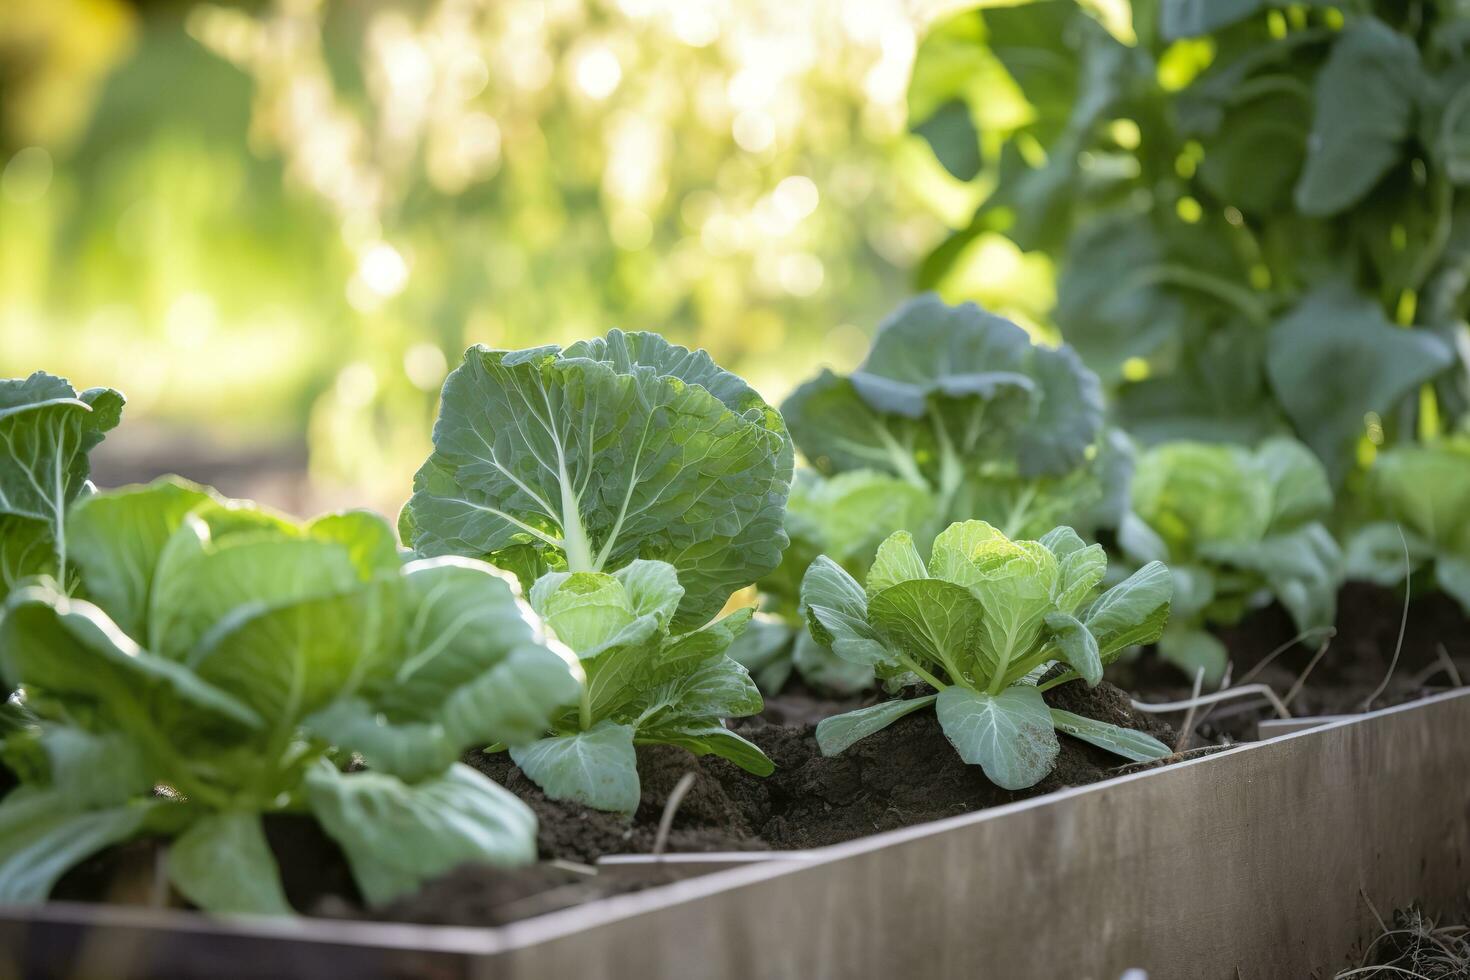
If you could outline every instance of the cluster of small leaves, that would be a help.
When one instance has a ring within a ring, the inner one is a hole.
[[[1377,519],[1365,523],[1346,538],[1347,576],[1391,587],[1403,581],[1414,569],[1432,568],[1435,583],[1470,613],[1470,436],[1458,435],[1427,444],[1397,447],[1379,456],[1369,473],[1369,503]]]
[[[931,294],[906,302],[880,326],[865,362],[846,377],[825,370],[792,393],[781,408],[798,447],[811,465],[825,476],[869,469],[903,480],[933,498],[932,519],[936,528],[960,519],[987,518],[1011,536],[1035,536],[1064,520],[1083,527],[1105,521],[1126,481],[1128,451],[1104,432],[1101,384],[1071,349],[1037,346],[1020,326],[968,303],[953,308]]]
[[[716,754],[757,775],[769,775],[774,766],[759,748],[723,726],[723,720],[758,713],[764,705],[760,694],[745,668],[725,654],[748,622],[753,610],[744,608],[687,634],[671,635],[670,626],[684,594],[675,569],[664,561],[636,560],[614,572],[550,572],[537,581],[530,592],[531,606],[577,655],[587,678],[579,704],[553,718],[549,735],[509,751],[516,764],[552,798],[572,800],[600,809],[632,814],[641,797],[635,745],[674,744],[700,755]]]
[[[1144,442],[1189,438],[1253,443],[1268,435],[1292,431],[1319,455],[1336,481],[1352,468],[1369,412],[1390,441],[1432,427],[1433,415],[1458,418],[1470,404],[1470,375],[1456,346],[1470,302],[1470,15],[1464,3],[1378,0],[1285,5],[1269,0],[1151,0],[1132,3],[1133,44],[1115,39],[1077,0],[1043,0],[1016,6],[973,10],[940,25],[920,49],[910,94],[911,118],[952,174],[992,187],[967,226],[936,250],[921,267],[921,286],[939,283],[966,261],[977,238],[993,232],[1051,256],[1060,268],[1055,319],[1064,336],[1116,391],[1119,423]],[[984,78],[997,67],[1032,107],[1018,120],[986,119]]]
[[[5,758],[23,781],[0,805],[0,900],[41,902],[65,870],[108,845],[141,835],[172,837],[167,864],[170,882],[194,904],[214,912],[284,914],[291,912],[261,822],[272,812],[309,813],[343,849],[364,898],[376,905],[464,862],[516,865],[536,859],[534,814],[509,792],[456,760],[465,749],[495,741],[517,745],[533,741],[580,689],[575,659],[548,646],[504,576],[483,563],[454,557],[402,563],[390,525],[374,515],[351,511],[300,524],[178,481],[165,480],[148,486],[94,494],[72,504],[63,527],[76,579],[70,590],[48,575],[30,578],[12,590],[0,615],[0,673],[23,697],[29,722],[5,738]],[[349,771],[354,753],[371,767]]]
[[[0,379],[0,599],[23,578],[44,573],[68,584],[76,578],[69,557],[64,518],[69,504],[90,491],[88,454],[119,421],[125,399],[113,389],[95,388],[78,393],[66,380],[38,371],[25,379]]]
[[[863,585],[827,557],[813,562],[803,582],[802,594],[812,637],[841,657],[928,684],[936,693],[887,701],[822,721],[816,735],[823,754],[832,755],[917,710],[934,704],[944,733],[967,763],[980,765],[989,779],[1008,790],[1036,785],[1051,770],[1059,752],[1058,729],[1134,761],[1164,757],[1170,750],[1148,735],[1047,707],[1043,689],[1078,678],[1096,686],[1105,667],[1129,647],[1158,639],[1168,619],[1172,580],[1162,564],[1151,563],[1094,599],[1108,563],[1101,545],[1086,545],[1071,528],[1058,527],[1038,541],[1013,541],[983,520],[954,523],[935,538],[927,565],[907,532],[896,532],[880,546]],[[1058,663],[1065,669],[1039,686],[1038,679]]]
[[[1287,609],[1300,632],[1326,631],[1335,621],[1337,591],[1343,578],[1341,549],[1322,521],[1332,513],[1334,497],[1327,475],[1316,455],[1299,443],[1284,437],[1267,440],[1255,452],[1236,446],[1183,441],[1159,444],[1138,457],[1131,490],[1132,509],[1119,527],[1118,542],[1123,553],[1134,562],[1166,561],[1174,581],[1172,622],[1159,640],[1159,653],[1192,674],[1201,666],[1211,682],[1222,677],[1228,658],[1225,646],[1204,627],[1235,623],[1250,608],[1274,597]]]

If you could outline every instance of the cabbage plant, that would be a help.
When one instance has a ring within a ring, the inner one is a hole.
[[[1291,438],[1266,440],[1255,452],[1238,446],[1192,442],[1163,443],[1140,455],[1131,487],[1131,510],[1120,526],[1118,542],[1126,557],[1136,562],[1166,560],[1174,579],[1173,620],[1159,641],[1159,653],[1191,674],[1203,667],[1208,681],[1222,677],[1228,658],[1226,647],[1204,627],[1235,623],[1250,609],[1274,597],[1285,607],[1300,631],[1326,630],[1335,620],[1336,596],[1343,574],[1341,548],[1323,523],[1333,509],[1333,495],[1325,469],[1311,451]]]
[[[827,476],[870,469],[902,480],[932,497],[935,528],[954,520],[983,517],[1011,536],[1035,536],[1062,522],[1085,528],[1106,522],[1120,502],[1129,464],[1126,443],[1104,431],[1101,384],[1070,348],[1036,346],[1020,326],[968,303],[953,308],[931,294],[907,301],[881,325],[864,363],[845,377],[826,370],[794,391],[781,407],[797,445],[814,468]]]
[[[760,712],[763,701],[749,674],[725,653],[751,616],[748,609],[711,622],[733,593],[777,567],[788,540],[782,524],[795,455],[780,415],[738,377],[717,367],[707,354],[671,345],[655,334],[613,331],[603,339],[516,352],[472,348],[445,384],[432,455],[416,476],[415,491],[400,520],[401,534],[421,555],[462,554],[515,570],[528,585],[532,605],[579,659],[588,679],[579,705],[554,718],[534,744],[511,748],[512,759],[551,797],[629,814],[639,805],[636,745],[660,742],[723,756],[752,772],[769,774],[772,763],[754,746],[725,729],[722,720]]]
[[[1381,518],[1363,525],[1347,541],[1347,572],[1350,577],[1392,587],[1405,579],[1412,570],[1432,568],[1435,584],[1470,614],[1470,436],[1458,435],[1427,444],[1396,447],[1379,456],[1369,474],[1368,498]]]
[[[781,416],[740,378],[716,366],[706,353],[671,345],[656,334],[612,331],[603,339],[512,352],[473,347],[445,383],[432,454],[415,477],[414,492],[399,521],[403,540],[421,555],[460,554],[514,570],[527,585],[548,570],[606,573],[639,558],[664,561],[676,568],[684,593],[672,620],[675,629],[697,628],[719,611],[731,594],[778,566],[787,541],[781,519],[792,476],[793,451]]]
[[[63,527],[79,582],[76,596],[50,575],[28,579],[8,596],[0,622],[0,674],[20,691],[35,720],[5,739],[5,756],[23,783],[0,803],[0,902],[41,902],[64,871],[110,844],[141,836],[168,837],[167,876],[177,890],[206,911],[284,915],[290,911],[261,820],[274,813],[310,814],[341,847],[366,901],[386,902],[467,861],[513,866],[536,859],[535,815],[510,792],[456,760],[465,749],[495,741],[519,745],[537,738],[563,704],[577,702],[580,672],[574,657],[543,637],[506,576],[480,562],[455,557],[401,562],[391,527],[375,515],[348,511],[300,524],[174,479],[91,496],[72,504]]]
[[[79,497],[92,492],[88,454],[119,421],[125,399],[113,389],[97,388],[79,392],[61,378],[38,371],[25,379],[0,379],[0,599],[22,578],[46,572],[61,582],[75,585],[75,568],[69,559],[64,517],[69,505]]]
[[[1164,757],[1170,749],[1146,734],[1047,707],[1043,691],[1077,679],[1096,686],[1106,666],[1130,646],[1158,639],[1168,618],[1172,584],[1167,568],[1154,561],[1098,596],[1108,561],[1100,545],[1086,545],[1070,527],[1057,527],[1038,541],[1014,541],[985,521],[955,522],[936,537],[926,564],[908,532],[896,532],[880,546],[863,585],[826,556],[813,562],[803,582],[802,594],[813,638],[845,659],[926,683],[935,693],[892,700],[823,720],[815,733],[822,752],[831,756],[911,713],[933,706],[944,733],[966,763],[979,765],[989,779],[1007,790],[1035,786],[1053,767],[1060,750],[1058,729],[1133,761]],[[1061,670],[1038,684],[1038,679],[1058,664]]]

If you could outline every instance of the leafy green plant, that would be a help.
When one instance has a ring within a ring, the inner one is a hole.
[[[764,707],[760,693],[744,668],[725,653],[753,613],[747,607],[684,635],[671,635],[670,627],[684,594],[675,568],[664,561],[635,560],[614,572],[549,572],[530,591],[531,604],[560,639],[575,651],[587,676],[580,703],[552,720],[550,735],[510,750],[511,758],[552,798],[573,800],[595,808],[632,814],[639,804],[641,792],[635,747],[641,744],[674,744],[700,755],[715,753],[758,775],[769,775],[774,766],[759,748],[723,726],[723,719],[756,714]]]
[[[822,721],[816,735],[823,754],[833,755],[911,713],[933,705],[946,736],[967,763],[980,765],[988,778],[1003,788],[1018,789],[1036,784],[1051,770],[1059,752],[1058,729],[1132,760],[1166,757],[1170,749],[1146,734],[1049,708],[1042,695],[1046,689],[1077,679],[1096,686],[1105,667],[1130,646],[1157,640],[1168,618],[1172,579],[1163,564],[1151,563],[1094,599],[1108,562],[1101,545],[1086,545],[1071,528],[1057,527],[1038,541],[1013,541],[982,520],[954,523],[935,538],[927,566],[908,532],[896,532],[881,545],[863,586],[831,559],[817,558],[805,576],[802,591],[812,636],[846,660],[910,675],[932,687],[936,693],[888,701]],[[1038,685],[1037,679],[1056,663],[1063,671]]]
[[[0,598],[27,576],[45,573],[64,583],[75,584],[75,569],[69,558],[64,518],[69,504],[92,491],[88,454],[119,421],[125,399],[113,389],[95,388],[78,393],[66,380],[38,371],[25,379],[0,379]]]
[[[1104,433],[1100,383],[1071,349],[1036,346],[1021,327],[968,303],[952,308],[931,294],[906,302],[880,327],[865,362],[848,376],[826,370],[796,389],[781,408],[799,449],[815,469],[828,476],[870,469],[902,480],[933,498],[932,518],[936,526],[971,517],[991,520],[1009,536],[1037,535],[1065,520],[1085,528],[1105,518],[1126,481],[1127,451]]]
[[[569,654],[554,652],[503,576],[482,563],[457,557],[401,562],[390,525],[371,514],[350,511],[299,524],[177,480],[92,495],[72,504],[64,529],[84,599],[69,595],[52,577],[33,577],[9,594],[0,623],[0,673],[21,692],[36,721],[5,739],[5,757],[23,781],[0,805],[0,900],[40,902],[68,868],[108,845],[146,834],[172,838],[166,867],[173,886],[194,903],[213,912],[283,914],[290,911],[261,821],[269,813],[309,813],[341,847],[367,902],[385,902],[466,861],[515,866],[536,859],[534,814],[509,792],[456,760],[464,749],[494,741],[519,745],[536,739],[562,705],[578,700],[579,671]],[[355,754],[368,769],[348,765]]]
[[[1300,631],[1326,631],[1335,621],[1337,591],[1343,576],[1341,549],[1322,521],[1333,511],[1333,494],[1325,469],[1309,449],[1288,438],[1267,439],[1256,451],[1228,445],[1191,442],[1164,443],[1140,454],[1132,482],[1132,510],[1119,527],[1118,542],[1125,555],[1136,562],[1166,561],[1174,580],[1172,621],[1159,640],[1159,653],[1192,674],[1202,666],[1211,682],[1222,677],[1229,656],[1223,644],[1205,629],[1206,625],[1232,624],[1267,596],[1273,596],[1286,608]]]
[[[1423,445],[1397,447],[1379,456],[1369,474],[1369,500],[1381,519],[1367,522],[1347,538],[1347,573],[1350,578],[1368,580],[1387,587],[1399,584],[1412,570],[1431,566],[1437,586],[1452,597],[1470,614],[1470,437],[1459,435]]]
[[[792,476],[793,452],[781,416],[741,379],[721,369],[704,353],[669,344],[656,334],[612,331],[603,339],[513,352],[474,347],[445,383],[432,454],[415,477],[415,491],[400,519],[401,538],[421,555],[461,554],[514,570],[527,586],[549,570],[602,573],[618,569],[637,558],[665,561],[675,568],[684,592],[671,624],[680,630],[700,626],[718,612],[732,593],[777,567],[787,542],[781,519]]]
[[[403,538],[422,554],[456,553],[478,557],[516,571],[529,586],[532,606],[580,659],[588,679],[580,704],[553,719],[538,742],[511,750],[514,761],[551,796],[627,814],[636,809],[640,794],[635,745],[651,743],[677,744],[700,754],[714,752],[758,774],[770,773],[772,764],[754,746],[725,729],[721,720],[761,711],[761,695],[745,670],[725,653],[751,617],[748,609],[709,623],[734,592],[777,567],[788,540],[782,524],[795,455],[780,415],[739,378],[717,367],[706,354],[671,345],[655,334],[613,331],[604,339],[517,352],[472,348],[446,382],[433,454],[417,475],[414,494],[399,522]]]
[[[811,686],[839,693],[849,693],[872,686],[875,680],[873,668],[843,661],[810,638],[800,606],[800,584],[807,569],[816,556],[824,554],[860,578],[880,541],[898,529],[928,526],[934,503],[928,491],[907,481],[872,470],[852,470],[827,479],[808,469],[797,473],[787,505],[785,525],[790,541],[779,567],[758,582],[761,611],[731,647],[730,655],[749,669],[763,692],[774,693],[783,687],[794,668]]]
[[[1119,41],[1076,0],[1044,1],[966,12],[936,27],[919,51],[910,94],[911,119],[950,171],[985,193],[971,220],[922,263],[919,285],[962,293],[965,273],[992,234],[1053,258],[1059,271],[1054,319],[1064,337],[1115,391],[1118,423],[1145,443],[1185,438],[1252,444],[1267,436],[1292,431],[1318,454],[1336,482],[1356,464],[1361,439],[1407,439],[1467,410],[1470,376],[1454,343],[1470,305],[1470,45],[1470,13],[1462,3],[1376,2],[1297,4],[1155,0],[1131,4],[1135,40]],[[1001,117],[986,100],[1002,87],[1017,90],[1030,109]]]

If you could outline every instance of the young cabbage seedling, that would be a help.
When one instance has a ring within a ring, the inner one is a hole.
[[[613,331],[603,339],[516,352],[472,348],[445,384],[432,455],[421,469],[400,523],[403,536],[420,554],[468,554],[514,570],[529,587],[532,605],[579,658],[588,678],[579,705],[554,719],[539,742],[511,750],[516,763],[551,796],[627,814],[636,809],[640,794],[635,745],[656,742],[719,754],[756,773],[770,773],[772,765],[757,748],[722,727],[721,720],[759,712],[762,698],[745,670],[724,653],[750,617],[748,610],[709,624],[733,593],[776,567],[788,540],[781,524],[795,455],[780,415],[738,377],[721,369],[706,354],[671,345],[655,334]]]
[[[670,624],[684,593],[674,568],[663,561],[636,560],[613,573],[551,572],[537,581],[530,593],[531,604],[560,639],[576,652],[587,677],[579,705],[554,719],[549,737],[509,750],[516,764],[552,798],[574,800],[595,808],[632,814],[641,796],[635,745],[674,744],[700,755],[714,753],[757,775],[769,775],[774,766],[758,747],[723,726],[722,720],[759,713],[764,702],[745,668],[725,655],[731,643],[750,621],[751,609],[742,609],[689,634],[671,635]]]
[[[369,904],[384,903],[465,862],[518,865],[536,860],[535,814],[507,790],[456,760],[465,749],[492,741],[521,745],[538,737],[562,705],[577,700],[580,671],[573,657],[550,646],[504,576],[480,561],[447,558],[401,563],[391,528],[379,517],[352,511],[300,524],[175,480],[94,495],[71,506],[64,528],[86,600],[70,596],[50,577],[31,578],[11,592],[0,615],[0,673],[21,691],[35,719],[5,739],[4,756],[23,782],[0,803],[0,902],[42,902],[64,871],[107,846],[142,834],[173,838],[166,861],[171,884],[199,907],[219,913],[288,914],[290,910],[261,820],[272,813],[310,814],[341,847]],[[354,754],[369,768],[349,771]]]
[[[881,325],[865,362],[845,377],[826,370],[794,391],[781,407],[797,445],[812,466],[827,476],[868,468],[902,480],[933,498],[931,532],[954,520],[984,517],[1012,537],[1038,535],[1062,522],[1081,527],[1111,523],[1121,509],[1131,454],[1124,439],[1104,431],[1101,384],[1069,347],[1051,348],[1035,345],[1023,329],[970,303],[952,307],[927,294],[905,303]],[[928,535],[914,524],[908,528],[925,541]]]
[[[1425,445],[1397,447],[1379,456],[1370,472],[1370,503],[1377,508],[1380,518],[1361,527],[1347,540],[1347,576],[1389,586],[1397,585],[1414,569],[1432,565],[1436,584],[1470,614],[1470,436],[1459,435]]]
[[[1153,562],[1094,599],[1107,567],[1102,547],[1085,545],[1072,528],[1058,527],[1038,541],[1013,541],[983,520],[952,524],[935,539],[927,566],[907,532],[896,532],[881,545],[863,586],[829,558],[817,558],[804,579],[802,593],[812,635],[842,658],[895,672],[906,671],[931,686],[935,694],[889,701],[824,720],[816,731],[822,753],[831,756],[903,717],[933,704],[946,736],[967,763],[980,765],[989,779],[1008,790],[1033,786],[1051,771],[1060,749],[1058,729],[1136,762],[1169,755],[1169,748],[1146,734],[1047,707],[1042,691],[1077,678],[1096,686],[1105,667],[1131,645],[1157,640],[1168,617],[1171,582],[1166,567]],[[1058,662],[1065,671],[1038,685],[1037,678]]]
[[[1125,555],[1134,562],[1167,561],[1174,580],[1172,619],[1159,642],[1159,653],[1192,675],[1202,666],[1211,683],[1223,675],[1228,657],[1224,645],[1204,628],[1208,624],[1233,624],[1251,608],[1274,596],[1290,613],[1299,631],[1326,631],[1334,622],[1337,589],[1342,579],[1342,555],[1334,537],[1321,522],[1332,512],[1333,496],[1323,465],[1306,446],[1284,437],[1265,441],[1255,452],[1236,446],[1190,442],[1164,443],[1149,450],[1138,459],[1131,491],[1133,508],[1120,525],[1118,541]]]

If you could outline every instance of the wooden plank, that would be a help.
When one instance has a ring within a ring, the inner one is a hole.
[[[1464,896],[1470,875],[1470,700],[1470,689],[1100,784],[810,852],[806,860],[755,863],[489,930],[317,921],[218,922],[190,913],[59,905],[0,910],[0,976],[417,976],[495,980],[793,977],[1095,978],[1113,980],[1134,966],[1157,978],[1301,978],[1336,967],[1353,943],[1371,936],[1376,926],[1359,889],[1383,910],[1418,899],[1433,911]]]

